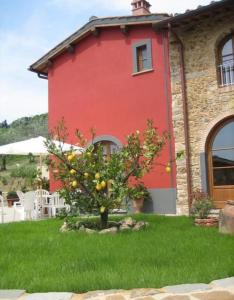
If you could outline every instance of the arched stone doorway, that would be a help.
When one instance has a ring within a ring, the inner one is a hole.
[[[101,143],[103,150],[103,156],[104,156],[109,159],[111,156],[113,154],[117,152],[119,148],[118,147],[116,144],[110,141],[108,141],[104,140],[104,141],[97,142],[95,145],[95,146],[99,144],[100,145]]]
[[[108,158],[114,153],[118,151],[122,146],[119,140],[112,136],[108,135],[104,135],[95,138],[92,143],[95,145],[100,144],[102,145],[103,149],[103,155]]]
[[[208,175],[209,189],[210,194],[214,200],[215,208],[223,208],[227,200],[234,199],[234,117],[226,119],[215,126],[208,138],[206,150],[207,156]]]

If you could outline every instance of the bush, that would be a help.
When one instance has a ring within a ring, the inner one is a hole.
[[[206,193],[198,189],[192,193],[192,215],[201,219],[205,219],[209,217],[208,216],[210,212],[213,207],[213,201],[211,197]]]
[[[8,178],[3,176],[0,176],[0,183],[1,181],[3,185],[7,185],[8,183]]]
[[[128,194],[128,195],[131,200],[136,200],[140,199],[149,200],[151,198],[150,194],[148,190],[143,183],[139,183],[132,187],[129,187]]]
[[[85,213],[99,214],[101,219],[101,228],[107,228],[109,210],[122,207],[121,206],[128,193],[129,182],[137,180],[144,177],[155,165],[155,160],[159,155],[165,144],[168,134],[159,134],[152,121],[148,120],[147,127],[141,134],[138,130],[134,133],[127,136],[126,143],[118,152],[113,153],[110,157],[106,158],[103,154],[103,148],[101,144],[91,144],[85,139],[79,130],[75,131],[78,140],[78,144],[85,150],[78,154],[72,149],[68,152],[62,151],[62,147],[57,147],[53,140],[60,137],[61,143],[67,139],[68,133],[62,121],[56,128],[52,137],[47,140],[47,148],[49,153],[55,158],[51,160],[50,165],[53,171],[55,179],[59,180],[63,185],[62,195],[68,204],[76,202],[80,212]],[[90,140],[94,140],[95,134],[91,129],[92,136]]]
[[[18,199],[18,196],[16,192],[14,191],[9,191],[7,194],[7,199]]]
[[[36,178],[37,174],[37,171],[36,166],[21,166],[19,167],[13,168],[10,173],[11,177],[19,178],[23,178],[32,179]]]
[[[36,189],[37,188],[39,187],[45,190],[49,190],[50,186],[50,184],[49,179],[48,179],[44,177],[43,178],[39,176],[37,176],[33,182]]]

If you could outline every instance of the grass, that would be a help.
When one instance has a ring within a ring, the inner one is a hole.
[[[194,226],[192,219],[184,217],[168,217],[152,215],[140,215],[136,218],[146,220],[150,223],[150,227],[144,231],[136,232],[126,232],[115,235],[87,235],[83,233],[60,233],[58,227],[62,224],[62,220],[49,220],[45,221],[16,223],[0,225],[0,289],[25,289],[29,292],[66,291],[81,292],[103,289],[126,289],[146,287],[161,287],[167,285],[202,282],[207,283],[215,279],[234,276],[234,236],[221,235],[216,228],[199,228]]]

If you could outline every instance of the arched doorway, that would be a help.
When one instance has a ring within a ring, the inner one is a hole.
[[[109,135],[103,135],[101,136],[95,137],[93,141],[91,142],[95,145],[101,144],[103,148],[103,155],[108,158],[114,153],[118,151],[122,146],[119,140],[113,136]]]
[[[234,199],[234,117],[227,119],[214,128],[214,129],[211,133],[207,146],[207,153],[208,171],[209,187],[210,195],[213,197],[215,206],[217,208],[223,208],[227,200]]]
[[[111,157],[112,154],[117,152],[119,148],[118,147],[114,142],[110,141],[109,141],[103,140],[105,141],[100,141],[94,144],[96,145],[100,145],[100,143],[103,149],[103,157],[104,155],[107,159]]]

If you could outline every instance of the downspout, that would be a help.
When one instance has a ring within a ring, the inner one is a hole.
[[[48,76],[46,75],[43,74],[45,73],[37,73],[38,77],[41,79],[43,79],[48,80]]]
[[[168,52],[168,32],[162,31],[163,47],[164,70],[164,86],[166,102],[167,116],[167,125],[169,134],[173,137],[172,114],[172,108],[170,104],[171,102],[171,94],[169,93],[170,77],[169,55]],[[169,140],[169,148],[170,162],[174,161],[175,158],[172,144],[173,142],[171,137]],[[174,178],[175,175],[174,170],[174,164],[171,164],[172,170],[172,172],[170,172],[170,179],[171,187],[175,187],[176,184]]]
[[[172,28],[170,23],[169,22],[168,27],[170,31],[175,37],[178,42],[179,46],[180,60],[180,72],[181,82],[182,94],[183,110],[184,132],[185,142],[186,158],[186,162],[187,184],[187,189],[188,197],[189,211],[190,211],[192,203],[192,182],[191,165],[190,152],[191,154],[189,139],[190,141],[189,134],[189,130],[188,109],[188,104],[187,89],[186,82],[185,69],[184,50],[184,46],[181,40],[177,34]]]
[[[35,71],[32,67],[29,67],[28,70],[37,74],[38,77],[42,79],[48,80],[48,74],[44,72]]]

